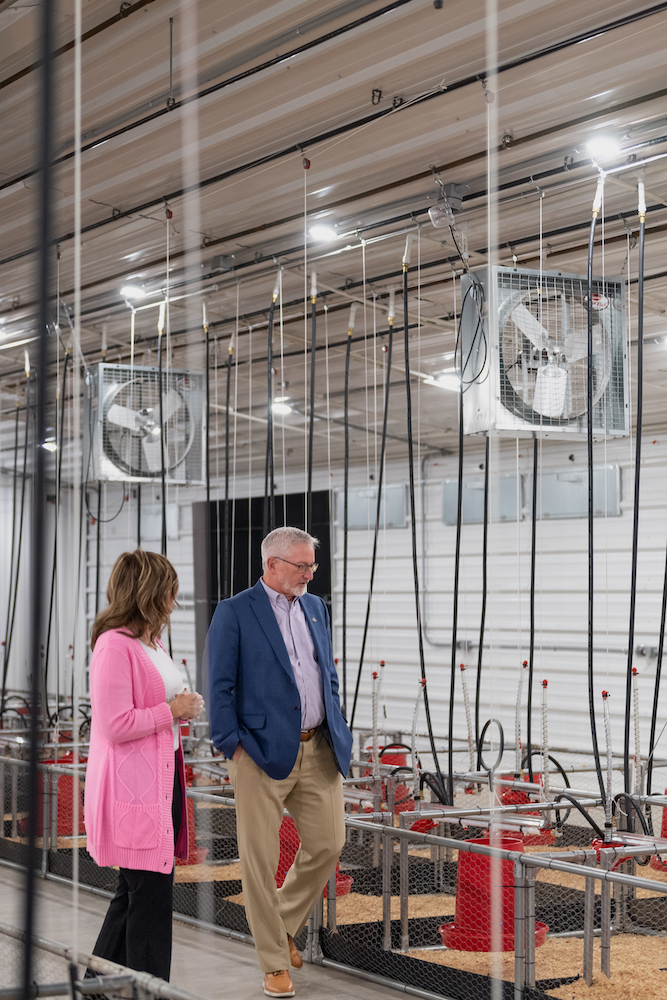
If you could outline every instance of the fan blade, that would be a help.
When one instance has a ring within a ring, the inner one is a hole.
[[[182,405],[182,399],[180,395],[177,391],[170,389],[168,392],[163,394],[162,401],[162,410],[163,408],[162,419],[163,423],[166,423],[169,419]]]
[[[588,340],[587,331],[578,330],[568,334],[565,338],[564,343],[564,352],[566,357],[569,362],[575,362],[587,358],[588,354]]]
[[[137,417],[137,413],[129,408],[115,404],[113,404],[109,409],[107,413],[107,421],[122,427],[132,430],[138,430]]]
[[[547,331],[524,305],[521,303],[511,311],[511,318],[520,331],[526,336],[537,349],[543,349],[548,342],[549,336]]]
[[[142,446],[147,465],[151,473],[160,472],[162,464],[161,447],[161,443],[160,438],[153,440],[146,437],[142,441]],[[165,461],[166,459],[166,448],[165,450]]]
[[[539,368],[537,373],[533,403],[533,410],[547,417],[559,417],[563,412],[567,387],[567,371],[555,365],[551,364]]]

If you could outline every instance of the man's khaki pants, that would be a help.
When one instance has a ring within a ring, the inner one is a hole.
[[[228,761],[236,805],[237,832],[246,915],[255,943],[261,968],[266,973],[290,968],[288,934],[294,939],[305,925],[318,897],[337,862],[345,840],[342,779],[329,746],[320,729],[311,740],[300,744],[294,768],[287,778],[280,780],[272,779],[243,751],[238,762]],[[280,852],[279,832],[284,808],[288,808],[297,828],[301,844],[281,889],[277,889],[275,878]]]

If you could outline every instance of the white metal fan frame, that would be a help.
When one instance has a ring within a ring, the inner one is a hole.
[[[108,452],[106,445],[109,423],[118,428],[125,427],[129,433],[136,433],[129,425],[125,425],[108,420],[108,414],[114,404],[113,400],[122,390],[130,390],[135,383],[148,383],[155,387],[160,377],[156,370],[144,369],[135,369],[131,377],[121,384],[109,386],[103,398],[101,407],[102,437],[101,447],[106,458],[122,472],[127,474],[133,479],[140,479],[144,481],[161,481],[161,469],[156,473],[151,470],[146,474],[125,464],[128,468],[123,468],[118,459]],[[165,472],[167,476],[183,463],[192,447],[196,434],[196,419],[188,400],[178,387],[170,387],[169,378],[179,379],[187,376],[180,372],[164,371],[162,375],[163,385],[159,388],[163,398],[171,391],[177,392],[189,414],[189,437],[182,454],[172,464],[165,460]],[[164,441],[165,458],[168,459],[168,444],[163,428],[175,411],[171,411],[163,422],[155,443],[159,445],[161,436]],[[149,412],[153,413],[157,410],[155,425],[160,426],[159,401],[157,407],[152,407]],[[137,428],[136,436],[141,436],[141,429]],[[136,415],[140,414],[142,410],[136,410]],[[148,425],[149,419],[144,424]]]

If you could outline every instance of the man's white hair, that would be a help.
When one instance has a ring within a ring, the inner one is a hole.
[[[262,570],[266,570],[266,562],[269,557],[285,555],[294,545],[309,544],[315,549],[320,545],[319,540],[305,531],[296,527],[284,526],[275,529],[264,538],[261,544]]]

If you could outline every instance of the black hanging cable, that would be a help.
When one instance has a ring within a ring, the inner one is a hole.
[[[403,296],[406,405],[408,452],[411,541],[416,621],[421,679],[425,682],[426,678],[419,584],[414,473],[410,360],[408,309],[408,273],[412,238],[408,235],[403,260]],[[444,782],[438,759],[432,726],[427,686],[424,684],[423,693],[425,715],[430,745],[438,780],[444,789]],[[453,788],[450,788],[449,803],[453,805]]]
[[[10,576],[9,581],[7,610],[3,648],[2,696],[0,700],[0,723],[5,710],[6,692],[6,684],[8,673],[9,660],[8,655],[9,629],[10,625],[13,589],[14,563],[17,531],[16,518],[17,487],[19,424],[20,407],[17,399],[15,419],[13,484],[12,499],[12,530],[10,556]]]
[[[314,270],[311,277],[311,354],[310,377],[309,419],[308,448],[307,489],[305,531],[312,531],[312,483],[313,461],[314,416],[315,394],[316,352],[316,303],[317,295],[316,274]]]
[[[448,777],[447,786],[449,803],[453,806],[454,800],[454,772],[453,749],[454,725],[454,707],[457,664],[457,641],[459,589],[462,523],[463,485],[463,462],[464,444],[463,421],[463,384],[461,371],[461,379],[459,387],[458,412],[458,451],[457,516],[455,542],[452,615],[450,679],[448,718]]]
[[[666,553],[661,610],[660,629],[657,656],[649,741],[646,780],[646,795],[650,796],[652,792],[653,760],[655,745],[655,738],[658,712],[662,662],[663,660],[665,631],[667,616],[667,553]],[[647,819],[652,836],[653,834],[651,806],[647,804],[646,809]]]
[[[537,495],[538,465],[538,438],[534,434],[533,443],[533,469],[532,492],[531,531],[530,597],[530,624],[528,670],[528,679],[526,731],[529,782],[533,783],[532,750],[532,706],[534,667],[535,630],[535,591],[536,557]]]
[[[642,433],[643,399],[643,335],[644,285],[645,220],[644,183],[641,179],[638,184],[639,196],[639,218],[640,222],[638,259],[637,352],[636,434],[632,546],[630,592],[630,601],[624,723],[624,750],[623,769],[625,794],[631,793],[630,742],[630,724],[632,709],[632,668],[633,664],[636,605],[638,547]]]
[[[349,726],[353,726],[355,717],[363,665],[369,629],[371,605],[373,593],[376,567],[379,532],[381,516],[381,509],[386,447],[386,435],[389,405],[393,341],[394,307],[394,294],[393,289],[390,293],[390,301],[388,321],[388,338],[386,348],[386,366],[382,434],[379,461],[374,533],[368,599],[358,667],[352,708]],[[353,318],[351,314],[351,323]]]
[[[9,661],[13,637],[17,604],[23,535],[27,476],[28,453],[30,437],[31,407],[30,394],[31,380],[28,379],[26,390],[26,401],[25,432],[23,452],[23,467],[18,535],[16,559],[16,567],[14,577],[14,589],[12,597],[12,609],[5,649],[5,654],[7,665]]]
[[[230,501],[229,497],[230,475],[230,449],[229,445],[230,435],[231,372],[234,347],[232,338],[229,343],[227,361],[225,419],[225,478],[223,524],[223,599],[231,596],[232,569],[230,563],[230,552],[231,548],[230,539]]]
[[[161,522],[161,555],[167,556],[167,526],[166,503],[166,467],[165,444],[164,409],[163,361],[162,347],[166,302],[161,304],[158,325],[158,343],[157,347],[158,361],[158,390],[159,394],[160,448],[161,511],[162,515]]]
[[[62,471],[66,391],[69,351],[65,351],[60,402],[60,425],[58,439],[58,457],[56,471],[56,489],[54,535],[48,621],[47,625],[44,676],[44,689],[46,693],[47,686],[53,615],[55,600],[58,548],[59,519]],[[99,555],[98,553],[97,565],[99,566]],[[99,590],[99,581],[98,583],[96,594]],[[96,615],[98,609],[96,603]]]
[[[141,483],[137,483],[137,488],[137,548],[141,548],[141,505],[142,501],[141,492]]]
[[[587,449],[588,471],[588,659],[587,657],[589,710],[592,744],[599,787],[603,804],[606,804],[606,791],[600,759],[594,701],[594,512],[593,485],[593,367],[593,309],[592,305],[593,287],[593,260],[595,229],[598,215],[601,207],[603,188],[603,181],[600,177],[593,205],[589,237],[587,279],[587,320],[588,342],[587,377]]]
[[[273,290],[269,315],[267,339],[267,431],[265,461],[265,471],[263,517],[263,538],[275,527],[274,469],[273,448],[273,334],[275,305],[278,295],[278,282]]]
[[[478,753],[478,770],[480,766],[480,717],[481,685],[483,654],[488,585],[488,534],[489,512],[489,472],[490,440],[487,434],[485,441],[485,459],[483,523],[482,558],[482,590],[476,684],[475,701],[475,740]]]
[[[349,522],[349,378],[351,341],[354,328],[354,317],[356,312],[357,304],[351,304],[346,345],[344,387],[344,477],[343,500],[343,579],[342,602],[342,658],[343,693],[344,712],[347,706],[347,596],[348,574],[348,544]],[[354,716],[355,703],[350,724],[351,729]]]
[[[32,472],[29,625],[29,648],[27,672],[31,679],[31,694],[28,773],[26,804],[28,816],[27,845],[27,868],[24,898],[23,959],[21,994],[22,1000],[28,1000],[33,991],[33,956],[36,909],[35,900],[35,857],[37,832],[39,720],[39,696],[45,603],[44,585],[45,579],[45,452],[42,446],[45,438],[47,402],[48,354],[51,293],[53,178],[53,136],[55,116],[53,110],[55,95],[53,64],[53,28],[55,3],[43,2],[40,6],[40,35],[39,125],[38,234],[39,256],[37,290],[35,421]]]
[[[205,509],[204,520],[207,556],[206,565],[207,623],[211,620],[214,601],[212,583],[212,558],[211,554],[212,540],[212,516],[210,492],[210,363],[210,341],[209,326],[207,315],[206,302],[202,300],[202,324],[205,340]],[[219,565],[216,569],[216,575],[219,579]]]

